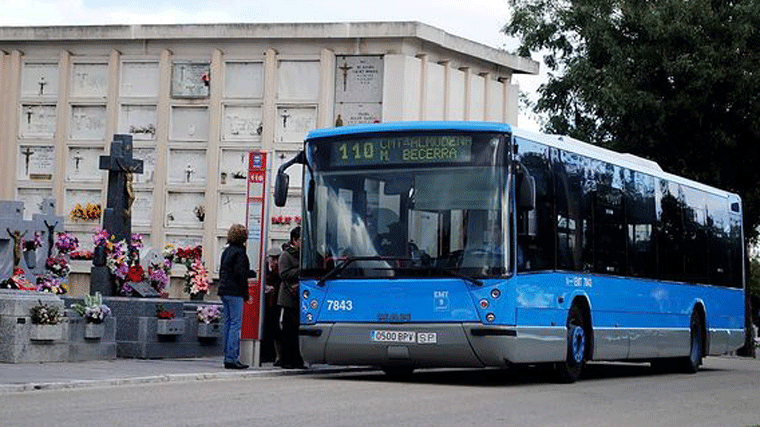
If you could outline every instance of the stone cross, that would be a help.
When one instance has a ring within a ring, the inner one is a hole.
[[[39,95],[43,95],[44,91],[44,86],[48,84],[47,83],[44,76],[41,76],[39,82],[38,81],[39,87]]]
[[[109,232],[114,237],[115,241],[125,240],[131,238],[131,207],[135,198],[133,186],[133,173],[143,174],[143,160],[133,159],[132,136],[116,134],[111,144],[110,155],[106,156],[100,156],[100,169],[109,170],[107,201],[103,219],[103,228]]]
[[[47,229],[46,233],[47,239],[47,257],[51,257],[55,241],[55,236],[56,232],[62,232],[64,220],[62,216],[57,216],[56,214],[55,199],[44,199],[40,207],[41,213],[36,213],[32,215],[32,220],[40,229],[43,228],[37,224],[41,223]]]

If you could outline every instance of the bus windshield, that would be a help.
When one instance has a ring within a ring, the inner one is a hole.
[[[503,136],[494,134],[440,135],[442,134],[391,135],[366,138],[309,141],[306,148],[310,166],[306,168],[306,204],[302,241],[302,276],[317,278],[336,275],[340,277],[367,278],[422,276],[488,277],[505,275],[509,271],[508,226],[505,221],[507,172],[504,163]]]

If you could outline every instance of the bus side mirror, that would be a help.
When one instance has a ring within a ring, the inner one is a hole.
[[[274,202],[276,206],[281,207],[285,206],[287,198],[287,194],[289,185],[289,175],[283,172],[278,171],[275,181],[274,196]]]
[[[526,172],[521,175],[519,187],[517,192],[518,204],[518,209],[525,211],[531,211],[535,209],[536,199],[536,190],[535,179]]]

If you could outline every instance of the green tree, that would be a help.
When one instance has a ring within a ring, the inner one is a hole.
[[[664,170],[741,194],[743,201],[746,242],[756,237],[760,218],[760,54],[760,1],[751,0],[509,0],[514,11],[502,32],[519,39],[518,55],[527,57],[539,51],[549,72],[548,81],[540,87],[535,112],[549,118],[544,129],[547,133],[564,134],[618,151],[627,152],[657,161]]]

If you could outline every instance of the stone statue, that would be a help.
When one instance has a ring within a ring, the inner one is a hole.
[[[26,230],[23,234],[18,229],[11,233],[10,229],[7,229],[8,234],[14,241],[13,257],[14,261],[14,268],[19,266],[22,254],[22,250],[23,238],[26,234]]]

